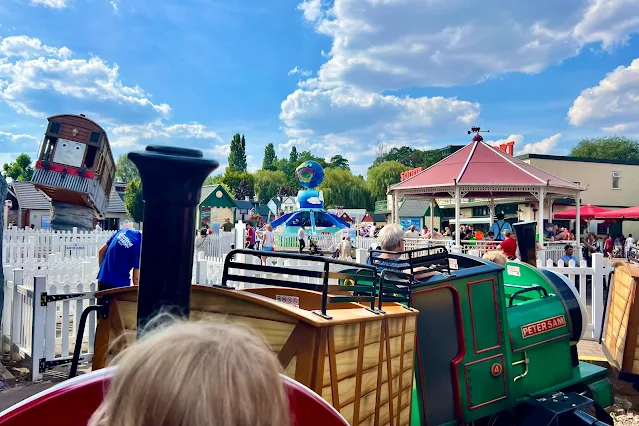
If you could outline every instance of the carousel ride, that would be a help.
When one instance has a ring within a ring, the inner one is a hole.
[[[350,228],[349,224],[337,216],[327,212],[324,207],[324,199],[322,191],[317,189],[324,180],[324,170],[320,164],[314,161],[305,161],[295,170],[295,176],[299,184],[306,189],[298,191],[296,206],[296,211],[287,213],[273,221],[271,224],[274,228],[279,228],[285,233],[292,234],[296,234],[302,225],[309,230],[311,235],[324,234],[334,234],[345,228]]]
[[[98,313],[92,373],[71,380],[0,413],[0,426],[34,424],[46,416],[48,425],[82,425],[88,419],[103,397],[103,387],[114,374],[108,362],[132,340],[148,321],[161,311],[201,320],[240,322],[259,330],[282,364],[296,426],[368,425],[456,425],[465,424],[499,426],[576,425],[612,425],[612,419],[604,410],[612,405],[613,395],[606,369],[578,361],[577,344],[585,329],[584,308],[572,284],[565,276],[522,263],[503,266],[468,255],[452,253],[440,246],[397,253],[371,252],[370,265],[278,252],[268,255],[285,261],[257,265],[247,258],[263,254],[252,250],[233,250],[226,258],[221,283],[214,286],[191,285],[195,206],[203,180],[218,164],[203,159],[200,151],[150,146],[145,153],[129,154],[143,178],[145,202],[154,213],[145,217],[140,286],[97,292],[98,303],[84,311],[77,335],[81,336],[91,310]],[[516,228],[520,252],[535,258],[534,228],[525,226]],[[317,268],[292,267],[290,262],[316,262]],[[168,167],[175,172],[170,183],[160,178]],[[72,376],[77,366],[81,345],[77,343]],[[172,226],[179,219],[188,221],[182,229]]]

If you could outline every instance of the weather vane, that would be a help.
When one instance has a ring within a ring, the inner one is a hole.
[[[481,128],[479,127],[472,127],[468,132],[469,136],[472,133],[476,133],[476,134],[473,138],[473,142],[479,142],[483,141],[483,137],[481,136],[480,132],[490,132],[490,130],[481,130]]]

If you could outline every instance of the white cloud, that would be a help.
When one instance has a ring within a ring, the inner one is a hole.
[[[561,137],[561,132],[553,135],[538,142],[523,145],[522,149],[518,151],[518,154],[549,154],[554,150],[558,143]]]
[[[164,103],[156,104],[150,100],[151,95],[138,86],[125,86],[121,81],[117,64],[110,65],[98,57],[92,57],[88,59],[69,59],[71,51],[65,47],[57,49],[42,44],[39,39],[21,36],[4,38],[0,44],[0,99],[4,101],[17,112],[43,118],[53,111],[48,111],[52,104],[58,104],[55,113],[61,108],[75,111],[79,107],[100,110],[104,109],[104,103],[110,103],[117,106],[122,119],[139,117],[146,114],[146,118],[167,117],[170,113],[170,106]],[[25,59],[15,60],[16,57]]]
[[[36,137],[31,135],[25,134],[16,134],[9,132],[0,131],[0,137],[6,138],[10,140],[12,142],[16,142],[22,140],[34,141],[38,141],[40,140]]]
[[[43,56],[44,57],[55,57],[64,59],[69,57],[72,55],[72,51],[66,47],[58,48],[43,45],[39,39],[22,35],[20,36],[12,36],[4,38],[0,43],[0,56],[9,57],[13,57],[18,56],[26,59]]]
[[[313,23],[317,22],[323,15],[322,11],[322,7],[321,0],[305,0],[297,6],[297,9],[302,11],[304,17],[306,21]]]
[[[536,142],[524,143],[524,136],[519,134],[510,135],[509,138],[497,140],[487,140],[486,143],[493,146],[498,146],[511,141],[515,142],[514,148],[515,150],[515,155],[528,154],[549,154],[555,149],[562,135],[560,132],[551,136]]]
[[[308,77],[309,76],[312,74],[312,71],[298,68],[298,66],[295,66],[293,69],[289,70],[288,75],[289,76],[293,75],[298,74],[304,77]]]
[[[153,139],[155,140],[164,138],[171,139],[190,139],[213,140],[221,142],[221,140],[216,133],[207,129],[204,125],[196,123],[188,124],[180,124],[166,125],[160,119],[156,121],[140,125],[122,125],[114,127],[110,132],[110,142],[115,147],[120,147],[135,146],[140,140]],[[214,148],[219,154],[228,155],[228,147],[231,145],[219,145]]]
[[[349,160],[361,162],[371,161],[377,141],[382,139],[387,146],[398,145],[425,146],[432,136],[470,126],[478,118],[480,104],[458,100],[454,98],[432,97],[413,98],[379,94],[348,87],[341,87],[326,90],[317,89],[309,90],[298,89],[282,102],[280,117],[289,141],[279,146],[279,152],[287,151],[295,144],[300,149],[311,149],[314,154],[320,156],[328,156],[339,154],[357,153],[357,156]]]
[[[639,59],[635,59],[628,67],[621,66],[606,75],[604,79],[600,81],[599,85],[583,90],[580,95],[576,98],[568,112],[568,118],[571,124],[578,126],[590,125],[598,127],[610,132],[623,132],[639,130]]]
[[[119,9],[118,5],[118,1],[116,0],[110,0],[110,4],[115,12],[117,13]]]
[[[64,8],[68,6],[67,1],[68,0],[31,0],[29,4],[36,5],[40,5],[51,8]]]
[[[433,1],[413,0],[336,0],[333,5],[324,5],[318,0],[308,0],[298,4],[305,20],[312,23],[317,32],[330,36],[333,41],[329,60],[319,69],[318,77],[305,82],[308,88],[352,85],[375,91],[427,86],[445,86],[478,82],[488,77],[510,72],[537,73],[550,66],[579,53],[584,46],[593,43],[600,43],[607,48],[626,41],[631,33],[639,32],[639,3],[635,0],[540,0],[533,2],[492,2],[479,8],[474,0]]]

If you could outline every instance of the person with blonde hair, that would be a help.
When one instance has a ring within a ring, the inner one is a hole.
[[[275,251],[275,236],[273,232],[272,224],[266,224],[264,227],[264,231],[257,231],[258,236],[262,239],[262,251],[270,252]],[[261,256],[262,263],[266,265],[267,256]]]
[[[210,322],[184,322],[180,321],[151,331],[115,357],[111,364],[117,364],[118,368],[107,390],[104,400],[89,421],[88,426],[275,426],[291,426],[288,397],[280,376],[281,370],[279,362],[261,339],[247,329],[234,325]]]
[[[498,264],[502,266],[505,266],[508,261],[508,259],[504,253],[500,250],[490,250],[485,253],[482,258]]]

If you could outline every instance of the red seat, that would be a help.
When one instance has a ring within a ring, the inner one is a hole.
[[[0,414],[0,426],[22,426],[42,424],[49,426],[86,426],[90,417],[102,401],[105,386],[113,375],[117,367],[111,367],[87,374],[64,382],[31,397],[11,407]],[[295,426],[348,426],[346,420],[329,404],[318,395],[299,383],[283,375],[284,386],[289,390],[291,410]]]

